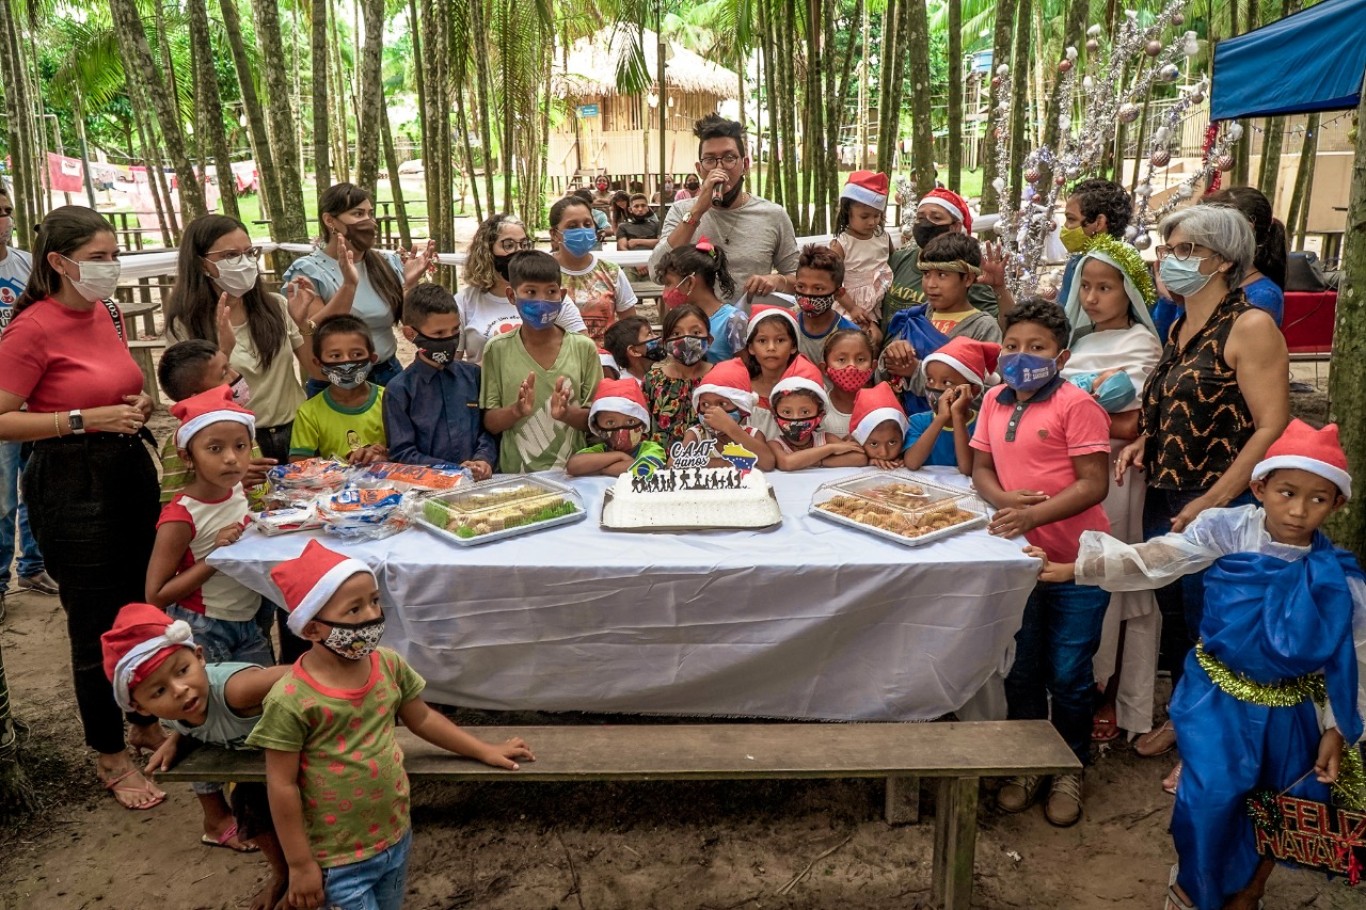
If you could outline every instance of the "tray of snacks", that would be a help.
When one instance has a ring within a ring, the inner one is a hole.
[[[371,539],[381,539],[403,530],[409,525],[409,518],[404,508],[405,493],[393,488],[349,488],[321,498],[316,502],[316,511],[326,531],[344,537]]]
[[[588,515],[579,493],[570,487],[541,478],[525,475],[503,476],[445,493],[437,493],[413,506],[415,522],[452,543],[464,547],[484,544],[583,520]]]
[[[889,472],[877,471],[823,485],[813,496],[810,514],[825,520],[871,534],[904,546],[921,546],[976,528],[984,527],[988,520],[988,506],[969,492],[941,484],[909,472]]]

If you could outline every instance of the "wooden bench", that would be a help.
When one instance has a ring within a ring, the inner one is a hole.
[[[160,404],[159,388],[155,360],[155,353],[165,347],[165,341],[161,339],[130,340],[128,344],[130,352],[134,360],[138,365],[144,377],[144,390],[151,398],[155,406]]]
[[[117,300],[115,302],[121,314],[124,318],[125,327],[132,329],[135,319],[141,319],[141,333],[146,336],[154,336],[156,332],[154,316],[161,308],[160,301],[140,300],[133,300],[129,301]]]
[[[400,729],[399,738],[406,755],[405,764],[410,778],[462,782],[536,782],[884,778],[906,787],[920,777],[937,779],[932,885],[935,903],[951,910],[967,910],[970,903],[981,777],[1080,772],[1081,764],[1047,721],[889,724],[745,724],[493,727],[466,727],[485,741],[500,742],[515,734],[527,739],[539,759],[512,773],[453,757]],[[264,761],[259,753],[200,748],[171,770],[158,774],[158,781],[264,781]],[[906,796],[918,799],[918,786],[910,785]]]

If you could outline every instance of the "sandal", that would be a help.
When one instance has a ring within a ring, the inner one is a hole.
[[[1182,772],[1183,762],[1178,761],[1173,769],[1163,781],[1162,786],[1163,791],[1170,795],[1175,796],[1177,791]]]
[[[1157,728],[1143,735],[1136,741],[1134,749],[1136,753],[1144,757],[1156,757],[1171,751],[1177,746],[1176,733],[1172,724],[1169,719]]]
[[[1119,737],[1120,732],[1114,719],[1097,716],[1093,718],[1093,729],[1090,740],[1095,743],[1105,743],[1113,741]]]
[[[208,847],[229,849],[237,853],[247,854],[259,852],[259,847],[237,840],[238,830],[238,825],[234,821],[216,838],[208,834],[201,835],[201,844]],[[235,846],[229,841],[235,841],[239,844]]]
[[[150,782],[144,779],[141,785],[118,786],[125,780],[139,772],[137,768],[133,767],[116,777],[104,782],[104,787],[111,792],[124,808],[132,810],[148,810],[162,803],[166,797],[164,793],[155,796],[148,802],[142,805],[129,805],[119,798],[119,793],[132,794],[150,794],[155,792]]]
[[[1177,881],[1179,865],[1172,865],[1170,874],[1164,910],[1196,910],[1193,904],[1182,898],[1177,888]]]

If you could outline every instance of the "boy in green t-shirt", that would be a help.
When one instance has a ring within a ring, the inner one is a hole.
[[[525,473],[562,467],[584,444],[584,434],[588,427],[588,405],[603,375],[596,345],[585,335],[569,334],[554,323],[563,303],[560,266],[552,256],[539,250],[514,254],[510,262],[508,297],[523,321],[516,330],[492,338],[485,348],[482,366],[480,406],[485,409],[484,426],[491,433],[502,434],[498,470],[504,473]]]
[[[280,563],[270,572],[289,611],[288,627],[313,645],[265,697],[263,714],[245,742],[265,750],[268,798],[277,836],[289,868],[288,907],[399,910],[402,904],[411,836],[408,781],[394,729],[400,719],[411,733],[445,750],[497,767],[518,770],[517,760],[534,761],[530,747],[518,736],[496,746],[480,741],[431,708],[418,696],[426,684],[396,652],[376,649],[385,627],[375,576],[365,563],[330,550],[314,539],[298,558]]]
[[[383,388],[366,380],[377,359],[372,338],[365,323],[353,315],[338,315],[321,322],[313,335],[313,358],[330,385],[323,392],[307,400],[298,410],[293,427],[290,452],[291,463],[319,456],[352,464],[370,464],[386,460],[388,455],[382,408]]]
[[[589,428],[602,442],[579,451],[568,460],[565,471],[574,476],[596,475],[614,476],[633,471],[643,462],[648,462],[661,469],[667,465],[667,456],[662,446],[649,439],[650,417],[640,383],[630,378],[613,380],[604,379],[599,385],[588,419]]]

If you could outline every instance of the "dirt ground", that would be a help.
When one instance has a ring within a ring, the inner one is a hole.
[[[891,829],[882,820],[882,784],[872,781],[738,783],[418,785],[414,795],[415,837],[406,907],[412,910],[560,908],[570,910],[929,907],[933,799],[922,796],[923,823]],[[262,861],[198,845],[201,817],[188,785],[172,786],[167,803],[149,812],[122,811],[99,787],[74,714],[65,623],[55,598],[12,594],[0,637],[16,712],[31,728],[22,754],[40,806],[16,827],[0,831],[0,910],[143,910],[221,910],[244,907],[266,877]],[[1121,745],[1103,750],[1086,780],[1086,819],[1072,830],[1050,828],[1037,808],[1018,816],[1000,816],[984,795],[980,815],[973,906],[987,908],[1107,908],[1137,910],[1160,907],[1174,851],[1166,830],[1172,801],[1158,786],[1172,758],[1143,759]],[[1282,869],[1271,878],[1266,907],[1341,910],[1366,907],[1366,895],[1306,872]],[[1296,367],[1297,378],[1319,388],[1295,395],[1299,414],[1323,409],[1325,369]],[[461,714],[464,723],[522,720]]]

